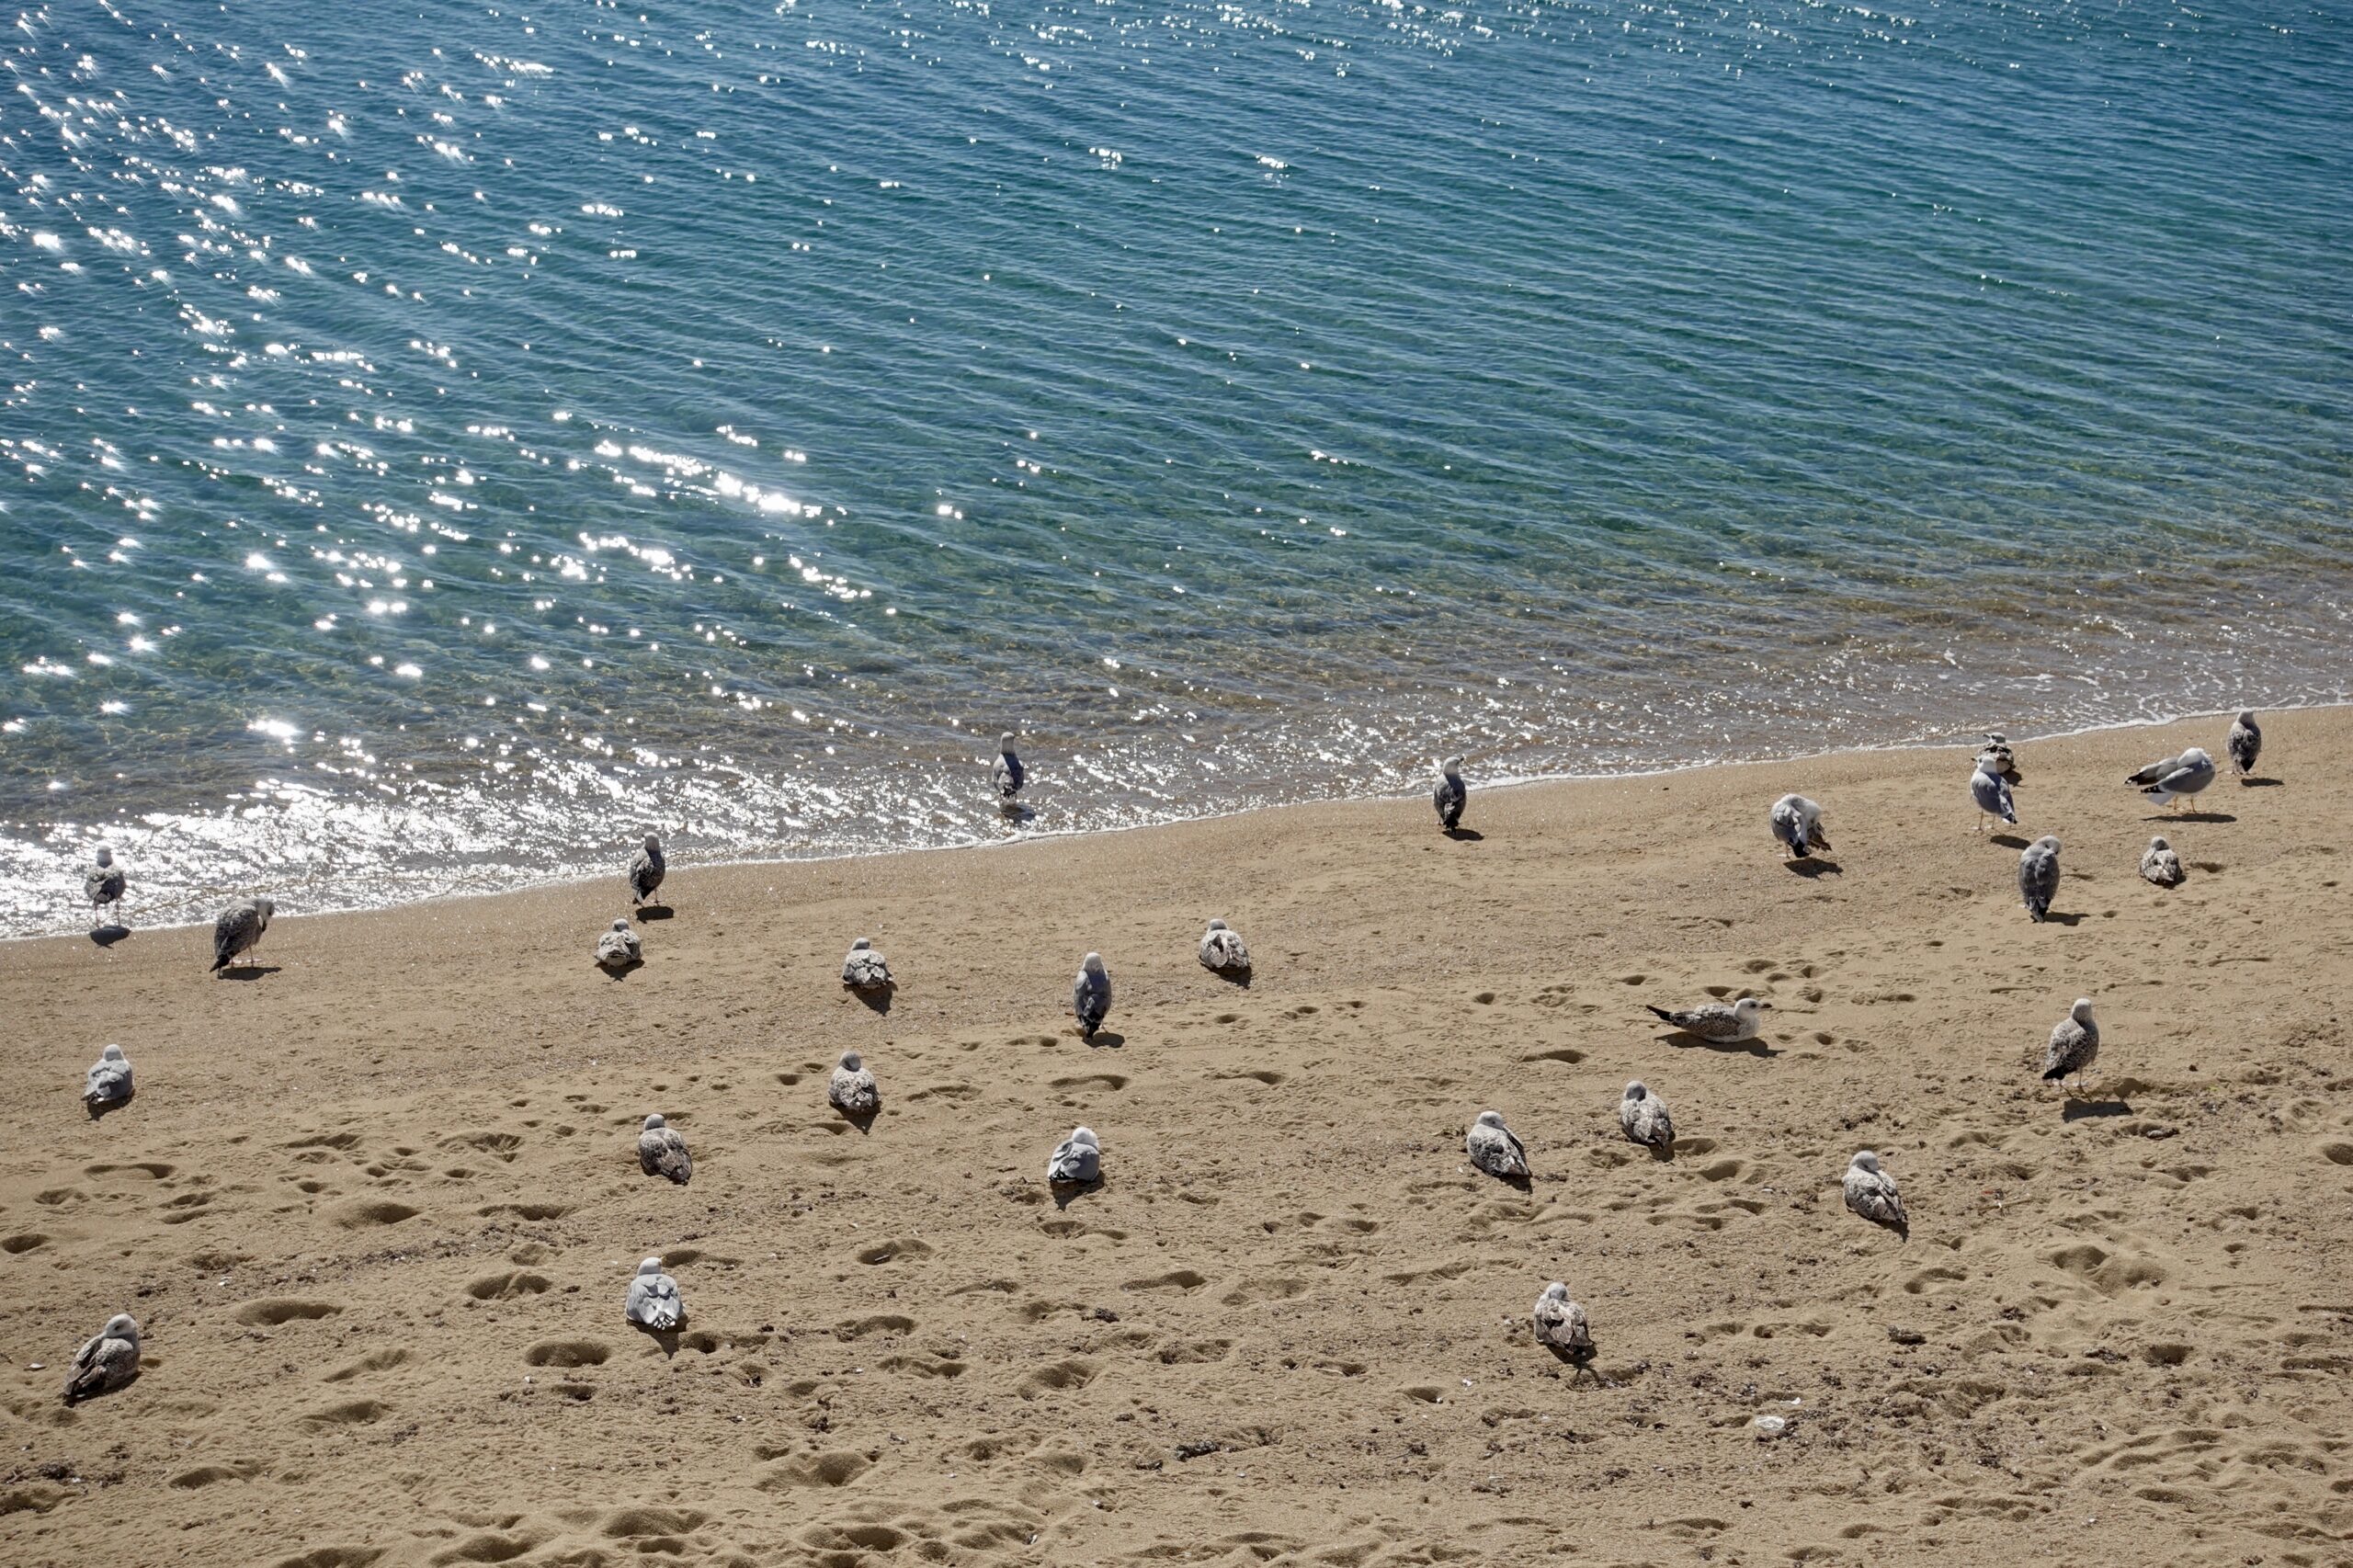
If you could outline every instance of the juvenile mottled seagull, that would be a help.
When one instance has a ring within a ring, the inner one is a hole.
[[[657,1113],[645,1116],[637,1146],[641,1168],[646,1175],[662,1176],[679,1186],[688,1185],[693,1173],[693,1162],[686,1143],[679,1132],[667,1125],[665,1117]]]
[[[1434,790],[1432,800],[1443,831],[1452,833],[1459,827],[1467,801],[1467,788],[1461,775],[1463,760],[1460,756],[1444,759],[1441,767],[1441,776]]]
[[[233,960],[256,949],[274,913],[274,902],[267,897],[256,897],[230,907],[218,917],[214,930],[214,961],[211,969],[215,974],[230,967]]]
[[[854,941],[842,964],[841,976],[843,985],[852,990],[869,992],[889,990],[892,983],[886,958],[873,948],[869,938],[861,936]]]
[[[1500,1178],[1526,1177],[1530,1174],[1523,1143],[1507,1129],[1500,1113],[1491,1109],[1481,1111],[1466,1135],[1465,1147],[1468,1157],[1478,1169]]]
[[[649,833],[644,838],[641,851],[631,863],[628,873],[633,905],[645,903],[662,885],[666,874],[666,865],[662,846],[657,835]]]
[[[2153,837],[2140,862],[2140,875],[2152,884],[2167,889],[2181,885],[2186,879],[2186,871],[2178,856],[2163,835]]]
[[[1084,1186],[1092,1184],[1101,1177],[1101,1159],[1098,1138],[1090,1129],[1082,1126],[1074,1129],[1070,1137],[1058,1145],[1050,1157],[1046,1174],[1051,1186]]]
[[[2263,741],[2262,733],[2253,710],[2243,710],[2237,716],[2227,733],[2226,749],[2235,775],[2243,779],[2253,773],[2261,751]]]
[[[625,1313],[630,1322],[647,1330],[662,1331],[676,1328],[685,1320],[682,1298],[676,1280],[662,1272],[662,1260],[656,1256],[643,1258],[631,1280],[625,1298]]]
[[[1088,952],[1074,983],[1072,1006],[1083,1036],[1090,1040],[1107,1017],[1111,1003],[1111,985],[1100,953]]]
[[[73,1358],[63,1392],[64,1403],[70,1405],[124,1387],[139,1375],[141,1354],[140,1328],[130,1314],[118,1314],[108,1320],[97,1335],[85,1343]]]
[[[993,767],[993,777],[1001,802],[1009,807],[1026,783],[1026,771],[1015,750],[1016,735],[1011,732],[1005,732],[999,738],[999,752]]]
[[[2033,921],[2040,923],[2046,919],[2060,881],[2059,856],[2061,842],[2055,835],[2044,835],[2022,852],[2018,876],[2018,888],[2025,906]]]
[[[1970,783],[1972,797],[1981,814],[1978,825],[1980,833],[1986,830],[1988,817],[2013,825],[2018,822],[2010,786],[1998,770],[1998,759],[1990,752],[1979,756]]]
[[[642,942],[631,927],[626,916],[616,919],[608,930],[600,934],[595,951],[596,962],[609,970],[618,970],[641,960]]]
[[[2077,1078],[2079,1089],[2083,1074],[2088,1070],[2097,1057],[2100,1033],[2089,998],[2077,998],[2068,1017],[2053,1028],[2047,1046],[2042,1079],[2046,1082],[2059,1082],[2071,1075]]]
[[[1549,1284],[1536,1301],[1531,1316],[1536,1342],[1580,1361],[1592,1354],[1594,1348],[1586,1308],[1569,1299],[1566,1284],[1557,1281]]]
[[[100,1059],[86,1071],[83,1099],[93,1117],[130,1102],[134,1094],[133,1069],[119,1045],[108,1044],[104,1048]]]
[[[1903,1231],[1907,1227],[1907,1216],[1894,1179],[1882,1169],[1877,1153],[1866,1149],[1854,1154],[1843,1179],[1843,1191],[1847,1208],[1872,1222]]]
[[[102,844],[97,848],[93,866],[85,875],[85,892],[93,910],[94,930],[102,924],[101,910],[119,905],[126,892],[127,879],[123,869],[117,865],[110,847]]]
[[[1981,759],[1991,758],[1995,765],[1991,770],[2014,788],[2022,782],[2022,774],[2017,767],[2012,751],[2005,734],[1998,732],[1987,732],[1980,750]]]
[[[1621,1128],[1629,1141],[1661,1150],[1672,1149],[1675,1134],[1671,1116],[1665,1102],[1637,1079],[1629,1083],[1624,1091],[1620,1112]]]
[[[1786,858],[1792,860],[1808,858],[1815,850],[1832,854],[1832,846],[1821,830],[1821,806],[1811,799],[1793,793],[1780,798],[1772,807],[1769,821],[1774,837],[1783,845]]]
[[[1222,919],[1212,919],[1199,945],[1199,962],[1208,969],[1224,973],[1246,973],[1251,968],[1250,955],[1243,940]]]
[[[2156,762],[2128,777],[2128,781],[2160,805],[2170,805],[2179,798],[2197,795],[2214,781],[2216,769],[2211,758],[2201,749],[2191,746],[2177,756]]]
[[[846,1115],[855,1118],[874,1115],[879,1109],[879,1089],[873,1074],[864,1064],[860,1052],[850,1051],[843,1053],[829,1079],[827,1096],[830,1103]]]
[[[1761,1027],[1761,1012],[1773,1006],[1769,1002],[1755,997],[1743,997],[1732,1003],[1711,1002],[1688,1010],[1672,1011],[1646,1004],[1646,1009],[1677,1029],[1696,1038],[1715,1042],[1734,1043],[1756,1038]]]

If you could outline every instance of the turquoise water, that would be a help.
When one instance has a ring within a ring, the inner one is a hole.
[[[1365,4],[438,5],[392,8],[102,2],[28,10],[0,49],[0,931],[71,928],[87,846],[109,837],[132,869],[134,920],[180,919],[260,887],[299,912],[618,868],[649,824],[684,860],[830,854],[1101,826],[1416,784],[1450,750],[1481,778],[1612,769],[2346,697],[2353,439],[2353,14],[2336,6],[1595,5],[1449,10]],[[1036,815],[1006,824],[982,767],[1003,727],[1024,733]]]

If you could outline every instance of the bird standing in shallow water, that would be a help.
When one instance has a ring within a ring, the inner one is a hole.
[[[116,863],[110,847],[102,844],[97,848],[93,865],[85,876],[85,893],[92,907],[94,930],[104,928],[104,918],[99,912],[113,906],[117,909],[127,890],[127,877],[123,869]]]
[[[1006,732],[999,738],[999,752],[992,769],[992,777],[1003,808],[1010,812],[1026,781],[1026,771],[1015,750],[1016,737],[1014,732]]]

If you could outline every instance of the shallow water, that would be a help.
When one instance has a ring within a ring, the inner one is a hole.
[[[1489,13],[1371,5],[449,6],[368,14],[267,0],[228,7],[41,7],[0,45],[13,87],[0,108],[0,932],[72,928],[87,846],[108,837],[132,868],[134,920],[186,918],[265,886],[298,912],[618,868],[646,824],[683,860],[829,854],[1129,824],[1268,801],[1407,788],[1454,750],[1474,778],[1613,769],[2346,697],[2353,396],[2353,17],[2331,8],[1543,5]],[[983,760],[1002,727],[1024,733],[1035,816],[1008,825],[986,792]]]

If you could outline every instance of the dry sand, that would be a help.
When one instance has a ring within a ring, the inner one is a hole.
[[[2220,752],[2224,719],[2021,745],[2023,830],[2065,839],[2057,920],[2029,924],[2014,890],[2018,849],[1974,835],[1961,750],[1860,756],[1481,792],[1453,843],[1421,800],[1288,810],[1133,834],[815,865],[673,870],[642,968],[616,982],[589,964],[594,937],[626,903],[620,869],[608,883],[274,925],[257,979],[210,980],[205,932],[0,948],[5,1031],[0,1560],[11,1564],[702,1563],[1578,1561],[2339,1563],[2353,1560],[2353,1108],[2347,1062],[2353,711],[2272,716],[2261,789],[2220,782],[2197,818],[2161,828],[2121,775],[2186,743]],[[146,1325],[147,1370],[131,1389],[68,1412],[57,1395],[72,1349],[118,1309]],[[1747,991],[1774,1001],[1761,1046],[1721,1051],[1664,1039],[1641,1008]],[[2098,998],[2106,1043],[2085,1100],[2038,1082],[2041,1043],[2078,993]],[[1529,1305],[1555,1277],[1589,1307],[1600,1358],[1579,1377],[1530,1343]],[[1881,1150],[1911,1204],[1908,1242],[1844,1211],[1838,1176],[1861,1146]],[[1824,801],[1837,870],[1785,869],[1764,818],[1790,788]],[[636,1260],[662,1254],[690,1313],[674,1346],[627,1327],[620,1302]],[[1468,1170],[1462,1131],[1487,1106],[1527,1139],[1536,1177],[1526,1194]],[[1102,1133],[1107,1185],[1059,1207],[1040,1179],[1048,1151],[1080,1120]],[[1683,1143],[1665,1162],[1620,1140],[1619,1092],[1640,1074],[1670,1102]],[[1070,975],[1093,947],[1118,985],[1109,1032],[1089,1050],[1066,1019]],[[83,1067],[112,1040],[137,1063],[136,1104],[93,1124],[76,1099]],[[863,1133],[827,1109],[826,1070],[854,1046],[880,1075],[885,1108]],[[889,954],[903,987],[885,1016],[838,991],[838,959],[860,933]],[[686,1134],[698,1167],[685,1190],[638,1173],[634,1130],[654,1109]],[[1260,966],[1247,990],[1199,970],[1193,946],[1211,915],[1232,920]],[[2150,833],[2172,835],[2191,879],[2167,894],[2134,873]]]

